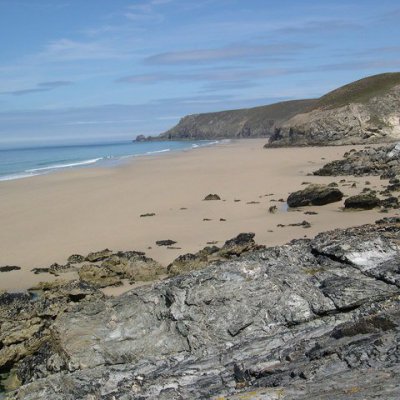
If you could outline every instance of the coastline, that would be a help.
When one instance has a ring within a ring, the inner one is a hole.
[[[329,161],[340,158],[347,150],[364,146],[292,148],[276,148],[264,149],[265,139],[243,139],[209,147],[138,157],[111,168],[104,167],[78,168],[26,179],[0,182],[0,217],[3,228],[0,235],[0,265],[16,265],[22,267],[20,271],[1,273],[0,290],[24,290],[44,280],[55,280],[54,276],[47,274],[34,275],[30,270],[39,267],[47,267],[53,263],[65,264],[71,254],[84,254],[102,249],[142,251],[165,266],[178,256],[190,252],[195,252],[206,246],[207,242],[216,241],[218,245],[241,232],[254,232],[256,243],[272,246],[286,243],[294,238],[311,237],[322,231],[370,223],[383,216],[377,211],[342,212],[342,203],[334,203],[321,207],[311,207],[298,211],[285,211],[283,203],[276,200],[286,199],[289,193],[303,188],[303,182],[320,183],[339,182],[343,177],[321,177],[307,175]],[[338,186],[348,195],[359,193],[369,180],[369,187],[380,189],[382,184],[378,177],[344,177],[347,181]],[[298,223],[304,220],[311,222],[311,228],[293,227],[277,227],[278,224]],[[177,242],[174,249],[156,246],[155,241],[171,239]],[[209,192],[221,195],[222,201],[202,201]],[[276,214],[267,213],[271,205],[279,207]],[[357,181],[357,189],[346,186],[348,181]],[[113,288],[108,294],[118,294],[125,288]],[[305,210],[316,211],[318,215],[303,215]],[[146,213],[156,213],[151,217],[139,217]]]

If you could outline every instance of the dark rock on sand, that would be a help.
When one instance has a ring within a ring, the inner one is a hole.
[[[24,375],[22,388],[10,395],[12,400],[127,399],[162,399],[249,398],[293,400],[400,398],[400,354],[398,350],[400,339],[400,285],[398,263],[400,256],[400,228],[398,223],[384,222],[380,224],[322,233],[312,240],[296,240],[287,245],[248,252],[241,257],[217,263],[196,271],[133,290],[117,298],[86,300],[58,315],[49,327],[46,343],[55,343],[44,351],[38,350],[30,352],[37,360],[34,364],[37,376]]]
[[[156,244],[159,246],[170,246],[177,243],[178,242],[169,239],[167,240],[162,240],[156,241]]]
[[[204,199],[205,201],[216,200],[221,200],[220,196],[216,194],[208,194]]]
[[[380,206],[381,202],[379,198],[374,195],[369,193],[364,193],[366,194],[361,194],[353,196],[350,197],[346,199],[344,205],[345,205],[345,209],[360,209],[369,210]]]
[[[49,273],[50,271],[50,269],[48,268],[34,268],[30,270],[35,274]]]
[[[144,213],[146,214],[141,214],[140,216],[141,218],[146,217],[151,217],[157,215],[154,213]]]
[[[74,254],[70,256],[67,261],[68,261],[69,264],[81,263],[85,261],[85,257],[81,255],[77,254]]]
[[[288,224],[288,226],[293,227],[297,227],[310,228],[311,226],[311,224],[307,221],[303,220],[305,221],[303,221],[299,223],[294,223]]]
[[[307,206],[311,205],[320,206],[339,201],[343,199],[343,193],[338,189],[334,187],[330,187],[326,185],[319,185],[313,184],[302,190],[298,191],[290,194],[287,200],[288,206],[293,208],[298,207]]]
[[[399,208],[399,201],[397,197],[391,196],[380,201],[380,206],[386,208]]]
[[[6,265],[8,266],[1,266],[0,268],[0,272],[7,272],[21,270],[21,267],[17,266],[12,266]]]
[[[89,262],[96,262],[101,261],[112,255],[112,251],[108,249],[103,249],[105,250],[90,253],[87,255],[85,260]]]

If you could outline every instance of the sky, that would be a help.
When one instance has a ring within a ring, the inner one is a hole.
[[[398,0],[176,0],[0,0],[0,146],[7,147],[132,139],[140,134],[155,135],[175,125],[183,115],[205,112],[256,106],[287,100],[318,97],[339,86],[369,75],[400,70],[400,4]]]

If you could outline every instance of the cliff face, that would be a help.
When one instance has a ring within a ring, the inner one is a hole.
[[[303,100],[284,102],[255,108],[191,115],[184,117],[175,127],[160,135],[158,139],[166,140],[269,137],[269,147],[287,146],[360,144],[400,140],[400,73],[386,73],[362,79],[344,86],[329,93],[316,100]]]
[[[298,100],[294,101],[283,102],[271,105],[246,109],[234,110],[211,113],[197,114],[184,117],[180,121],[175,127],[160,135],[161,139],[207,139],[238,138],[269,137],[282,122],[291,117],[312,107],[316,100]]]
[[[268,146],[331,145],[375,143],[380,142],[399,140],[400,136],[400,72],[391,74],[384,74],[363,79],[338,89],[320,98],[315,104],[312,110],[298,114],[283,122],[271,137]]]

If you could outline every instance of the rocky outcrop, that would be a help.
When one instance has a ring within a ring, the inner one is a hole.
[[[221,248],[214,245],[212,246],[208,246],[194,254],[190,253],[182,255],[177,258],[167,267],[168,273],[171,277],[204,268],[214,262],[236,258],[247,253],[264,248],[264,246],[256,244],[254,240],[255,234],[253,233],[242,233],[229,240],[227,240]]]
[[[397,218],[376,224],[324,233],[311,240],[296,240],[287,245],[248,252],[241,256],[180,276],[134,290],[114,299],[99,298],[93,301],[81,302],[59,315],[48,328],[48,340],[33,353],[32,358],[19,361],[20,378],[23,385],[11,395],[11,399],[169,399],[237,398],[292,399],[323,399],[374,398],[397,399],[400,394],[399,352],[400,334],[400,278],[398,266],[400,258],[400,226]],[[231,245],[236,246],[242,242],[243,237]]]
[[[373,148],[371,147],[356,151],[355,149],[345,153],[343,159],[332,161],[313,173],[314,175],[323,176],[342,176],[346,175],[363,176],[381,176],[382,179],[393,178],[400,175],[400,143]]]
[[[320,98],[309,111],[298,114],[284,121],[275,131],[266,147],[292,146],[362,144],[394,141],[400,139],[400,73],[387,73],[366,78],[352,83],[335,90]]]
[[[343,193],[337,188],[333,186],[316,184],[311,184],[303,190],[297,191],[290,194],[287,200],[288,206],[294,208],[296,207],[311,206],[311,205],[320,206],[339,201],[343,199]]]
[[[264,106],[246,109],[242,109],[200,114],[189,115],[182,118],[177,125],[159,136],[158,139],[171,140],[180,140],[184,139],[188,140],[211,139],[240,138],[269,137],[283,121],[300,112],[307,109],[314,104],[315,100],[296,100]],[[149,140],[149,138],[139,138],[142,140]]]

